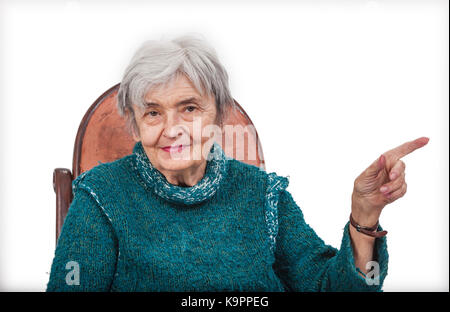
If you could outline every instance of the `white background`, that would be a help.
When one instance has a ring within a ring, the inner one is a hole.
[[[289,190],[305,215],[305,219],[325,242],[339,248],[344,226],[348,219],[354,179],[382,153],[405,142],[424,136],[431,138],[428,145],[405,157],[408,191],[406,195],[384,209],[380,222],[388,231],[389,269],[384,291],[449,291],[448,160],[449,101],[448,78],[448,1],[442,1],[234,1],[229,2],[191,1],[125,1],[112,4],[108,1],[0,1],[0,124],[1,129],[0,192],[0,291],[43,291],[46,287],[55,246],[55,196],[52,186],[52,170],[58,166],[71,169],[73,146],[78,126],[85,112],[97,97],[118,82],[135,49],[145,40],[194,32],[203,34],[216,49],[229,74],[233,97],[244,107],[260,135],[268,171],[290,176]]]

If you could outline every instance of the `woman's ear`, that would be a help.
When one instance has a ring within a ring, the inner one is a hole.
[[[135,117],[134,110],[128,110],[126,113],[126,117],[125,117],[127,125],[129,132],[133,138],[133,139],[135,142],[139,142],[141,140],[140,136],[140,132],[138,128],[137,122]]]
[[[139,142],[141,139],[140,140],[139,130],[138,130],[136,125],[133,125],[132,128],[132,135],[135,142]]]

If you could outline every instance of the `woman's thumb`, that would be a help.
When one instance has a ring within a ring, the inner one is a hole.
[[[382,155],[368,168],[367,173],[370,176],[377,176],[380,171],[384,169],[386,162],[385,156],[383,155]]]

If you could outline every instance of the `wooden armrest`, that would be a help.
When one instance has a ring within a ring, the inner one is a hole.
[[[53,187],[56,194],[56,243],[57,241],[63,224],[72,200],[73,195],[72,192],[72,174],[69,169],[61,168],[55,168],[53,174]]]

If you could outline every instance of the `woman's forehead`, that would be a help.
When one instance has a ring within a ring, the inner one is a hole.
[[[184,100],[190,98],[194,98],[198,100],[201,100],[203,96],[191,82],[190,80],[183,75],[180,75],[175,78],[171,80],[164,84],[155,86],[150,89],[145,95],[144,99],[146,103],[156,103],[168,101],[175,101]]]

